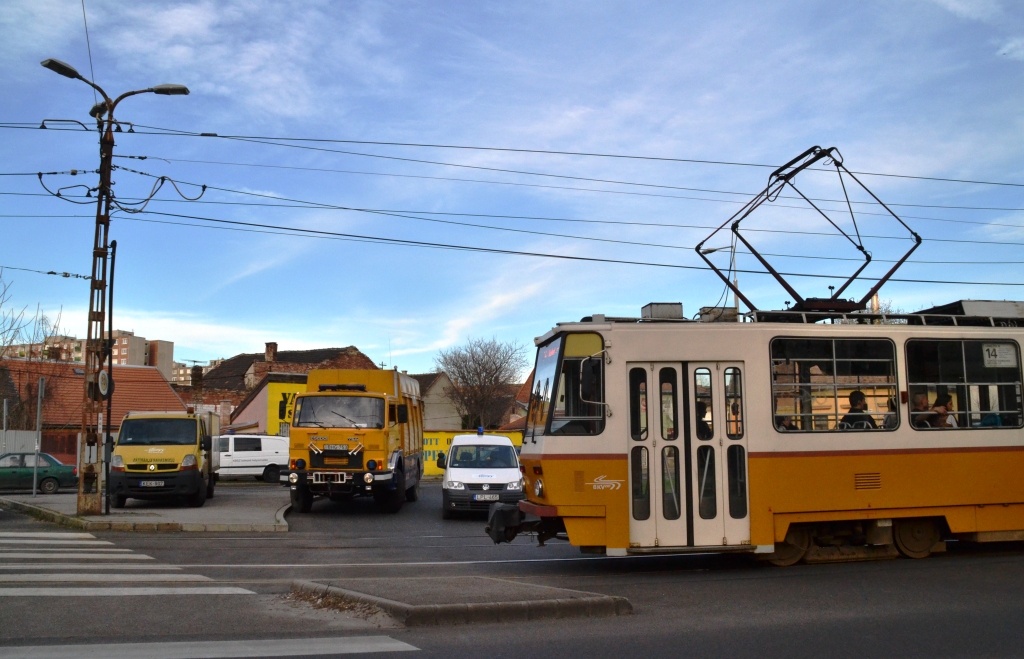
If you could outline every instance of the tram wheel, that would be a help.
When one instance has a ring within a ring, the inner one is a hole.
[[[767,559],[771,564],[781,567],[791,566],[802,560],[810,548],[811,540],[808,530],[804,527],[790,526],[784,542],[775,542],[775,550]]]
[[[931,554],[932,549],[939,540],[939,532],[934,520],[926,518],[894,519],[893,537],[896,547],[900,554],[909,558],[926,558]]]

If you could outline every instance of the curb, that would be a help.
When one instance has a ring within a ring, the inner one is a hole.
[[[283,513],[288,506],[283,507],[275,513],[275,523],[265,524],[213,524],[162,522],[141,522],[95,521],[68,515],[42,507],[0,497],[0,507],[14,510],[25,513],[35,518],[72,528],[88,531],[151,532],[241,532],[256,533],[288,532],[289,528]]]
[[[418,626],[518,621],[582,617],[605,617],[631,614],[633,610],[632,604],[625,597],[597,595],[591,597],[545,600],[427,605],[412,605],[306,580],[296,580],[292,582],[293,591],[335,595],[346,600],[371,605],[381,609],[406,626]]]

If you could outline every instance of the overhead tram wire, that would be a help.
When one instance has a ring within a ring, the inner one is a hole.
[[[158,156],[145,156],[118,155],[114,157],[144,160],[152,158],[169,162],[218,165],[348,174],[372,176],[465,182],[520,187],[529,187],[575,191],[691,200],[744,205],[749,200],[720,199],[679,195],[667,195],[563,186],[557,186],[493,180],[377,172],[252,163],[166,158]],[[901,218],[942,222],[1018,228],[1024,228],[1024,225],[1008,224],[926,217],[900,214]],[[920,205],[917,207],[958,210],[1024,211],[1024,208],[970,207],[959,207],[940,205]],[[693,188],[680,188],[685,190],[704,191],[708,193],[738,195],[746,193]],[[812,208],[782,204],[772,204],[772,208],[782,208],[804,210],[814,212]],[[865,211],[858,211],[856,215],[864,215],[891,218],[890,214]],[[817,201],[825,201],[835,203],[845,203],[845,200],[819,199],[811,198]],[[846,212],[846,209],[824,209],[833,212]],[[788,199],[799,199],[799,197],[781,196]],[[903,204],[889,204],[897,207]],[[755,193],[750,193],[748,197],[753,197]]]
[[[712,271],[708,266],[701,266],[615,259],[512,250],[499,248],[424,241],[292,227],[173,213],[145,210],[139,215],[157,215],[251,228],[264,229],[287,232],[291,235],[307,235],[331,238],[337,237],[381,244],[444,249],[459,251],[535,257],[587,262],[631,265],[689,270]],[[889,278],[891,282],[954,285],[1004,286],[1024,286],[1024,283],[955,281],[900,278]],[[830,275],[826,274],[781,272],[785,276],[801,277],[821,279],[843,279],[846,275]],[[771,275],[766,271],[737,269],[733,271],[744,274]],[[877,277],[858,277],[866,281],[879,281]],[[122,217],[122,219],[137,219],[135,218]]]
[[[140,127],[175,134],[202,137],[213,137],[225,139],[254,139],[366,145],[371,146],[390,146],[518,153],[527,154],[555,155],[651,161],[718,165],[776,169],[780,165],[705,159],[694,159],[626,154],[553,150],[442,144],[414,143],[386,141],[352,140],[321,138],[305,138],[232,135],[224,136],[213,133],[200,133],[136,124]],[[1024,187],[1024,183],[983,181],[978,180],[860,171],[851,171],[861,175],[969,184],[1014,187]],[[834,170],[815,167],[813,171],[831,172]]]
[[[84,275],[66,272],[50,271],[45,271],[34,269],[12,266],[0,265],[0,275],[5,270],[13,270],[46,275],[57,276],[64,278],[70,278],[86,280],[92,280],[91,276]]]
[[[190,132],[135,124],[139,127],[148,128],[155,132],[132,130],[132,134],[164,136],[201,137],[232,140],[252,143],[399,161],[527,175],[635,186],[700,191],[700,189],[638,182],[621,181],[517,170],[427,160],[284,143],[290,141],[424,147],[524,153],[596,157],[754,167],[776,169],[778,165],[709,160],[560,151],[450,145],[430,145],[426,144],[307,138],[287,138],[252,136],[237,136]],[[868,176],[885,177],[955,183],[1016,187],[1024,187],[1024,183],[1000,182],[850,170],[855,174]],[[80,132],[75,128],[43,127],[0,122],[0,128],[70,131]],[[957,207],[889,203],[890,206],[953,208]],[[973,207],[961,207],[966,210],[1018,210],[1014,209],[980,209]],[[817,168],[807,170],[833,173],[831,169]],[[855,201],[851,203],[877,205],[874,201]],[[746,193],[722,191],[721,194],[745,195]]]

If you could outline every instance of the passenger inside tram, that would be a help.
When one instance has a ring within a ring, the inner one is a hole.
[[[696,414],[697,437],[701,440],[707,440],[713,438],[713,432],[710,426],[706,420],[707,412],[707,405],[703,402],[696,402],[695,406]]]
[[[791,417],[784,415],[775,415],[775,425],[778,431],[787,432],[797,430],[793,423],[793,419]]]
[[[935,416],[932,427],[945,428],[954,428],[958,427],[951,396],[947,393],[943,393],[938,396],[932,406]]]
[[[879,429],[873,417],[866,412],[867,404],[865,394],[859,390],[855,390],[849,394],[850,411],[841,418],[839,426],[841,430],[852,430]]]
[[[912,398],[911,425],[916,428],[931,428],[936,416],[936,412],[930,408],[930,406],[927,393],[915,393]]]

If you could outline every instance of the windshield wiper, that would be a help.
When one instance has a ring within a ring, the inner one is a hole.
[[[336,411],[332,410],[328,410],[329,412],[338,416],[350,422],[353,425],[351,426],[356,428],[360,427],[358,423],[346,416]]]

